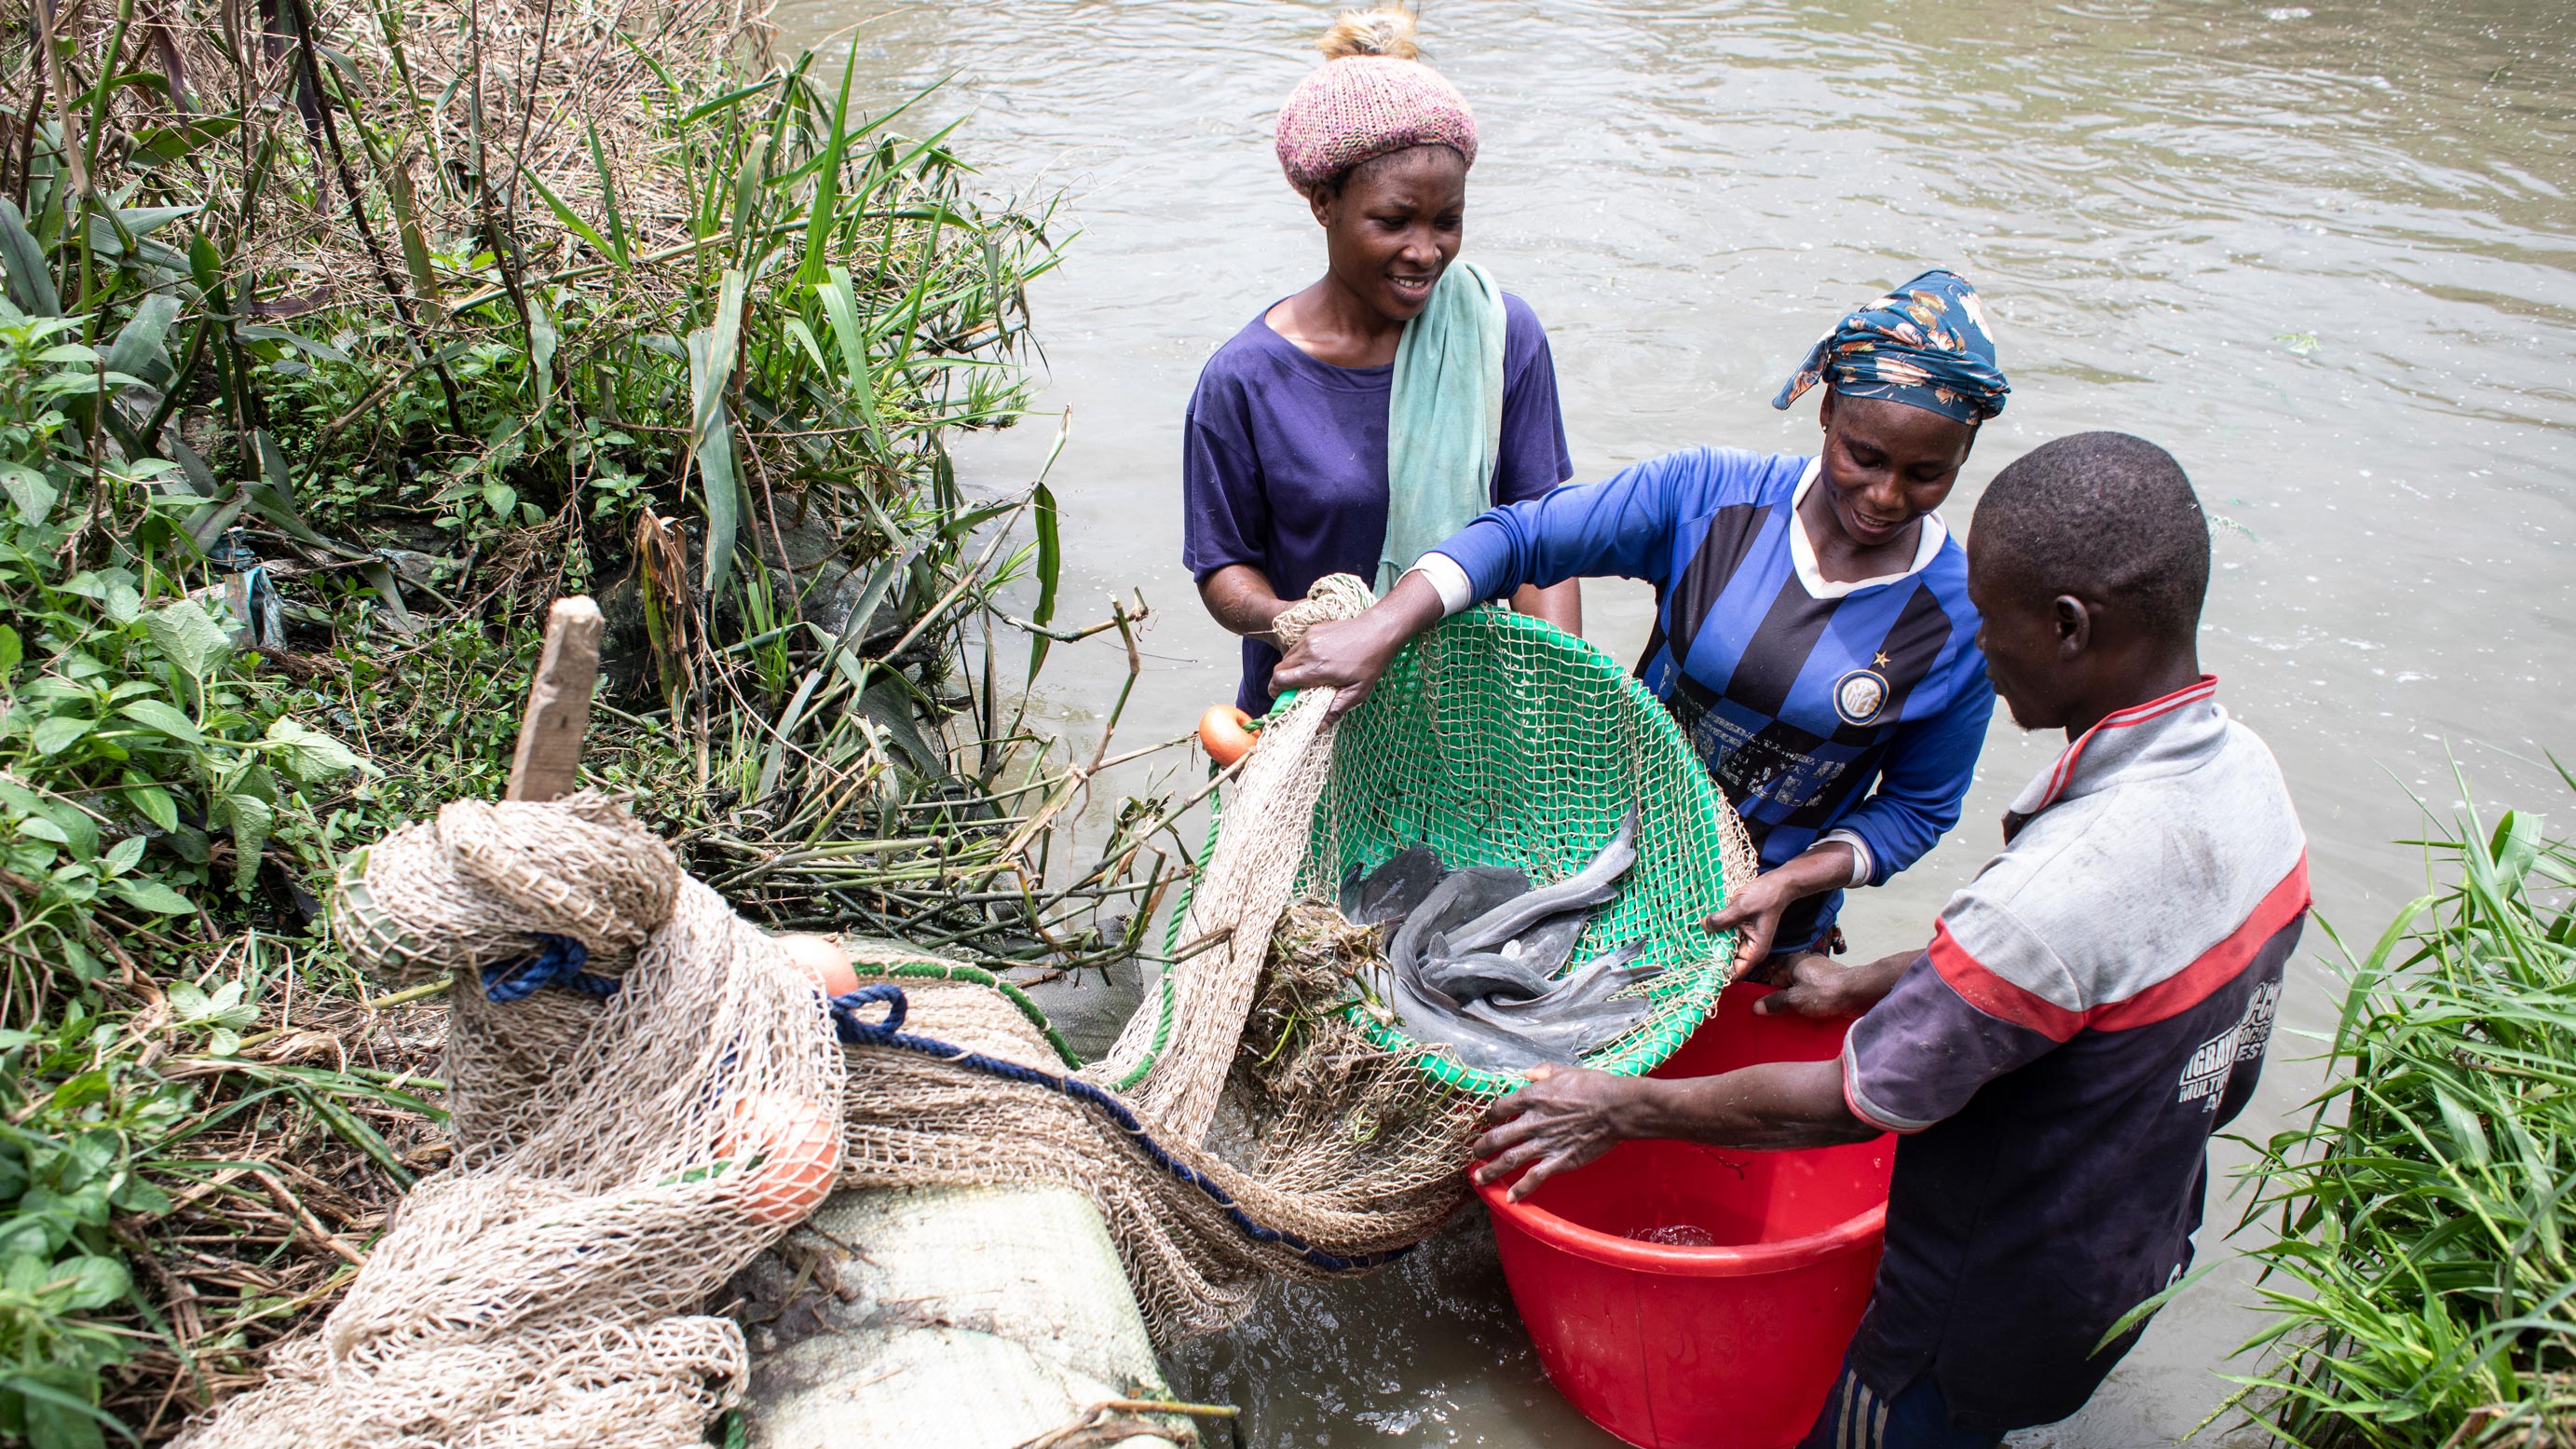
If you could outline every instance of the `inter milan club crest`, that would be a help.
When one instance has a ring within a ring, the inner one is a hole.
[[[1864,727],[1874,722],[1884,707],[1889,693],[1888,682],[1883,675],[1870,668],[1857,668],[1843,675],[1833,686],[1833,701],[1839,715],[1847,724]]]

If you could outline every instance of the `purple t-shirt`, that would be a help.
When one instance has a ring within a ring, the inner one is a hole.
[[[1279,597],[1300,599],[1317,579],[1341,571],[1374,582],[1390,509],[1387,443],[1392,367],[1342,368],[1313,358],[1269,328],[1266,308],[1208,360],[1188,410],[1184,442],[1185,562],[1200,583],[1230,564],[1259,567]],[[1547,337],[1533,312],[1521,299],[1506,293],[1505,389],[1494,501],[1506,504],[1542,495],[1572,475]],[[1272,699],[1267,680],[1280,655],[1266,644],[1245,639],[1238,705],[1250,713],[1265,712]]]

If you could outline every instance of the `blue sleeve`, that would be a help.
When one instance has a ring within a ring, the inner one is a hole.
[[[1493,498],[1497,504],[1509,504],[1542,496],[1570,478],[1572,471],[1549,341],[1535,314],[1519,298],[1506,294],[1506,382]]]
[[[1241,393],[1229,380],[1203,375],[1185,418],[1182,475],[1184,498],[1184,562],[1200,584],[1223,567],[1243,563],[1266,569],[1271,525],[1267,495],[1250,442]]]
[[[1950,700],[1938,714],[1899,724],[1872,793],[1829,828],[1854,832],[1866,843],[1874,865],[1870,885],[1880,885],[1924,855],[1959,819],[1991,719],[1994,694],[1979,650],[1968,644],[1950,666],[1955,680]]]
[[[1539,498],[1494,507],[1438,547],[1466,571],[1479,601],[1502,597],[1525,585],[1549,586],[1569,578],[1616,575],[1662,584],[1670,567],[1679,522],[1703,512],[1713,481],[1735,455],[1690,449],[1641,462],[1601,482],[1555,488]]]

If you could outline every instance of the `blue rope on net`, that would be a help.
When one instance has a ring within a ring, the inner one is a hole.
[[[1317,1249],[1297,1235],[1259,1224],[1223,1188],[1163,1148],[1119,1098],[1090,1082],[1007,1061],[901,1030],[909,1007],[904,990],[894,983],[875,983],[830,1000],[837,1037],[843,1044],[887,1047],[931,1057],[995,1078],[1044,1088],[1101,1112],[1115,1122],[1148,1158],[1171,1177],[1195,1188],[1221,1208],[1239,1231],[1255,1241],[1285,1247],[1324,1272],[1344,1272],[1376,1267],[1411,1252],[1410,1245],[1370,1254],[1344,1257]],[[884,1017],[873,1020],[859,1014],[862,1007],[884,1005]]]
[[[602,1000],[617,993],[622,982],[586,972],[587,947],[572,937],[539,933],[536,938],[543,946],[537,955],[485,967],[480,974],[486,999],[497,1004],[519,1001],[550,985],[558,985]]]

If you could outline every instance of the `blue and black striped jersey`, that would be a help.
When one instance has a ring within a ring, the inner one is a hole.
[[[1965,552],[1935,517],[1925,519],[1925,542],[1907,573],[1853,585],[1826,585],[1816,574],[1793,509],[1816,464],[1809,458],[1699,448],[1648,460],[1599,483],[1562,487],[1540,498],[1492,509],[1438,549],[1463,567],[1478,599],[1574,577],[1616,575],[1648,580],[1659,593],[1658,623],[1638,675],[1666,703],[1751,833],[1765,869],[1794,857],[1829,832],[1858,839],[1875,885],[1919,859],[1957,820],[1991,716],[1993,694],[1974,640],[1979,620],[1967,597]],[[1776,948],[1790,950],[1821,937],[1839,909],[1840,892],[1806,902],[1783,921]]]

